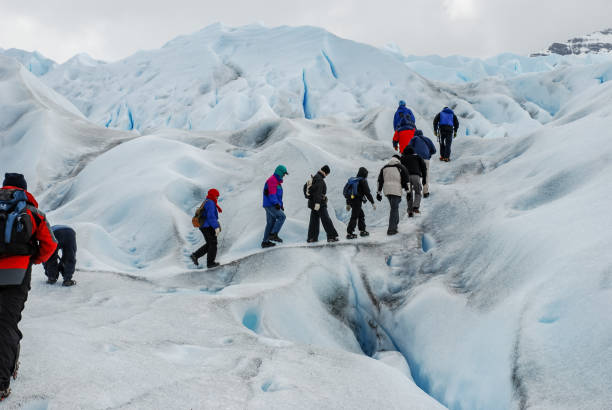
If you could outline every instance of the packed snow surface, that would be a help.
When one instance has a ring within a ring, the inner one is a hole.
[[[76,229],[79,241],[77,287],[47,286],[41,267],[35,267],[29,300],[24,311],[21,372],[6,408],[299,408],[604,409],[612,402],[612,327],[608,321],[612,306],[612,218],[607,208],[612,199],[612,141],[609,137],[612,61],[567,61],[557,66],[456,84],[431,81],[414,73],[397,54],[342,40],[316,28],[213,27],[115,63],[103,63],[82,55],[38,79],[12,59],[0,56],[0,131],[2,172],[23,172],[52,224],[68,224]],[[369,185],[375,190],[378,172],[391,156],[392,116],[399,96],[417,113],[417,124],[430,138],[433,115],[446,104],[454,108],[462,124],[448,164],[431,158],[431,196],[422,202],[422,215],[410,220],[403,211],[399,235],[387,237],[388,201],[364,206],[370,237],[333,244],[305,244],[308,215],[301,185],[325,163],[333,170],[327,179],[330,215],[343,239],[349,217],[341,191],[345,182],[361,165],[369,169]],[[212,186],[221,192],[219,268],[210,271],[192,265],[188,255],[204,242],[201,233],[191,227],[191,215]],[[261,204],[263,184],[278,164],[286,165],[290,174],[284,181],[287,221],[280,235],[285,243],[270,250],[260,250],[265,217]],[[158,123],[162,110],[172,110],[176,122]],[[191,95],[206,80],[211,88],[197,96]],[[46,86],[55,75],[55,88],[80,109]],[[140,65],[142,75],[121,77]],[[158,105],[152,96],[167,92]],[[211,106],[213,89],[220,100]]]

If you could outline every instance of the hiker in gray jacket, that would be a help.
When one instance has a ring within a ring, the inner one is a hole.
[[[377,200],[381,202],[382,198],[381,191],[386,196],[389,201],[391,209],[390,211],[389,224],[387,232],[388,235],[394,235],[398,233],[399,215],[399,206],[403,193],[403,189],[408,190],[408,173],[406,169],[401,163],[399,155],[394,155],[391,159],[388,164],[383,167],[380,172],[378,178]]]

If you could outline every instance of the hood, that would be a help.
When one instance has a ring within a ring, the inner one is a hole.
[[[398,158],[394,157],[392,157],[388,163],[387,165],[396,165],[401,163],[401,162]]]
[[[13,190],[24,190],[27,198],[27,202],[34,206],[34,207],[38,208],[38,204],[32,194],[25,190],[19,187],[9,186],[5,186],[0,189]]]
[[[417,136],[423,136],[423,134],[422,130],[418,129],[416,130],[414,135]]]
[[[453,110],[452,110],[448,107],[446,107],[441,111],[449,114],[454,114]]]
[[[367,178],[368,174],[368,170],[364,167],[360,167],[357,174],[357,177],[363,178]]]

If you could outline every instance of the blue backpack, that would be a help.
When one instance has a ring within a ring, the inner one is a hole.
[[[413,120],[414,116],[411,111],[408,108],[408,112],[400,112],[399,115],[399,119],[398,130],[414,129],[415,127],[415,121]]]
[[[447,108],[443,109],[440,113],[439,125],[443,125],[454,126],[454,113],[451,109]]]
[[[27,211],[27,198],[25,192],[21,190],[6,190],[0,190],[0,256],[30,255],[33,254],[34,248],[31,242],[34,229],[31,217]]]
[[[358,190],[359,182],[364,178],[358,177],[351,177],[345,185],[343,190],[343,194],[345,198],[349,200],[352,199],[356,198],[358,195]]]

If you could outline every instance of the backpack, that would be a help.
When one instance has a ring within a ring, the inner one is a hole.
[[[346,199],[349,200],[356,198],[358,195],[358,189],[360,181],[364,178],[358,177],[351,177],[345,185],[343,190],[343,194]]]
[[[313,176],[311,175],[309,179],[306,182],[303,187],[303,192],[306,199],[310,199],[310,189],[313,183]]]
[[[0,256],[31,255],[34,253],[34,247],[31,241],[34,231],[34,227],[32,219],[27,210],[27,198],[25,192],[21,190],[0,190]]]
[[[193,227],[198,228],[201,226],[201,215],[204,208],[205,201],[196,209],[195,214],[192,218],[192,223]]]
[[[413,117],[412,111],[408,110],[408,112],[400,111],[399,114],[399,121],[397,129],[399,130],[412,129],[415,127],[415,124],[411,117]]]
[[[453,111],[449,109],[447,111],[446,109],[440,112],[440,114],[439,125],[443,125],[454,126],[454,115]]]

